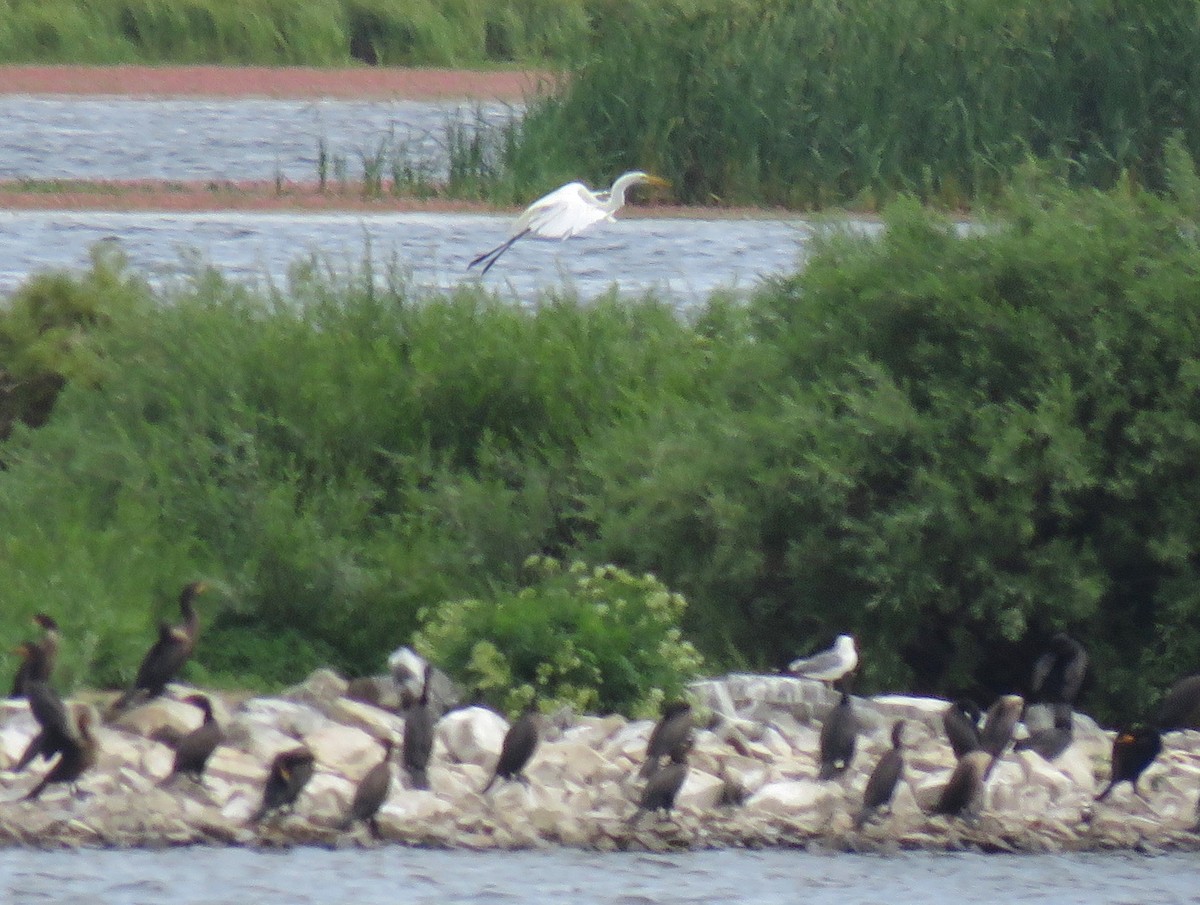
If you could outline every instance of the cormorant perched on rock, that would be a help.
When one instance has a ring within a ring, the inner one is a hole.
[[[210,700],[205,695],[193,695],[186,698],[185,702],[200,708],[203,714],[203,720],[200,726],[185,735],[176,743],[174,763],[171,772],[161,784],[168,784],[181,775],[189,776],[197,783],[202,782],[203,773],[209,758],[223,739],[223,732],[214,717]]]
[[[42,676],[46,675],[45,652],[39,643],[26,641],[19,645],[16,650],[28,668],[22,681],[24,693],[28,700],[31,713],[40,726],[38,733],[32,738],[13,770],[20,771],[39,755],[45,760],[51,759],[55,754],[64,753],[75,741],[68,711],[62,699]]]
[[[688,747],[671,751],[670,762],[660,767],[651,775],[642,791],[637,810],[630,821],[635,823],[646,811],[660,811],[669,815],[674,806],[676,797],[685,781],[689,767],[687,761]]]
[[[1181,679],[1174,684],[1164,697],[1159,708],[1157,724],[1160,731],[1200,728],[1200,674],[1196,674]]]
[[[487,793],[497,779],[525,781],[522,772],[533,754],[539,742],[539,735],[537,701],[535,697],[509,729],[504,738],[498,760],[492,776],[481,792]]]
[[[1030,702],[1035,703],[1059,703],[1074,704],[1083,682],[1088,664],[1088,658],[1083,645],[1062,631],[1052,636],[1047,650],[1035,661],[1030,684]]]
[[[1054,720],[1053,726],[1035,730],[1027,737],[1014,742],[1014,750],[1032,750],[1048,761],[1053,761],[1069,747],[1073,740],[1073,711],[1071,705],[1064,703],[1053,704]]]
[[[434,738],[434,720],[429,701],[430,682],[433,672],[433,665],[426,665],[421,695],[417,702],[408,709],[405,715],[403,743],[403,764],[410,777],[413,787],[417,789],[429,789],[427,770],[432,753]]]
[[[795,660],[789,664],[788,671],[793,675],[833,683],[856,670],[859,660],[854,638],[849,635],[838,635],[832,648],[808,657]]]
[[[110,714],[116,714],[130,706],[161,695],[168,683],[174,680],[193,652],[199,633],[199,618],[194,606],[195,598],[207,590],[208,584],[198,581],[185,585],[178,601],[183,621],[179,625],[173,626],[166,622],[160,623],[158,639],[146,654],[138,670],[133,686],[112,705]]]
[[[903,744],[904,720],[897,720],[893,725],[891,732],[892,747],[882,755],[871,774],[864,791],[862,808],[855,820],[855,828],[859,829],[880,809],[890,804],[904,767]]]
[[[653,774],[659,767],[662,759],[673,756],[676,752],[685,752],[691,748],[693,727],[692,708],[691,704],[685,701],[670,701],[663,704],[659,720],[652,730],[647,743],[645,758],[638,775],[643,778]]]
[[[92,709],[84,705],[76,705],[74,721],[59,758],[38,784],[25,796],[25,800],[37,799],[49,784],[56,783],[69,783],[74,791],[75,785],[82,773],[94,765],[97,759],[99,749],[98,740],[91,734],[92,718]]]
[[[818,778],[824,780],[840,774],[848,768],[854,756],[859,727],[858,719],[854,713],[851,696],[848,691],[842,691],[839,703],[832,708],[826,716],[821,728],[819,739],[820,767]]]
[[[965,753],[957,764],[933,809],[932,813],[950,816],[958,816],[973,808],[980,798],[984,787],[984,782],[994,760],[991,754],[981,750]]]
[[[25,678],[36,669],[41,673],[35,677],[45,682],[49,680],[56,662],[61,639],[58,625],[53,618],[43,613],[36,613],[32,621],[43,630],[42,636],[36,643],[41,649],[44,655],[37,663],[29,657],[24,657],[15,675],[10,697],[19,698],[25,696],[24,687]]]
[[[378,839],[381,835],[377,819],[377,813],[387,798],[392,779],[390,761],[394,745],[393,740],[389,737],[382,740],[383,754],[381,761],[372,767],[363,777],[359,783],[347,814],[339,828],[344,831],[350,828],[355,821],[364,821],[374,838]]]
[[[1154,727],[1136,726],[1118,731],[1113,743],[1111,758],[1111,776],[1109,784],[1096,798],[1097,801],[1105,800],[1119,782],[1130,781],[1136,795],[1142,796],[1137,784],[1141,775],[1150,765],[1161,751],[1161,739],[1159,731]]]
[[[989,709],[980,733],[980,749],[990,755],[992,759],[987,768],[986,779],[994,765],[1002,756],[1012,740],[1015,728],[1021,717],[1024,707],[1024,700],[1019,695],[1005,695],[998,699]]]
[[[284,808],[292,808],[303,788],[311,778],[315,770],[315,757],[311,750],[303,745],[280,753],[274,758],[265,784],[262,802],[259,809],[251,819],[252,823],[258,823],[269,814]]]
[[[956,758],[960,758],[971,751],[979,749],[981,744],[979,724],[982,714],[979,708],[974,702],[967,699],[958,699],[949,705],[943,714],[942,719],[947,738]]]

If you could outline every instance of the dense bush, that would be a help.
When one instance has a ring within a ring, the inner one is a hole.
[[[590,568],[577,560],[566,569],[554,558],[534,556],[525,564],[532,574],[531,583],[519,589],[471,599],[444,602],[426,612],[415,643],[420,653],[449,670],[479,697],[514,713],[536,693],[542,700],[568,704],[581,712],[620,713],[642,716],[657,714],[663,701],[681,695],[685,683],[696,676],[703,661],[692,645],[681,638],[680,619],[687,605],[682,596],[671,592],[652,575],[636,576],[611,565]]]
[[[769,282],[743,302],[715,299],[686,320],[653,299],[547,297],[520,308],[465,287],[453,295],[420,295],[367,269],[332,279],[320,267],[299,266],[289,287],[264,294],[201,272],[183,286],[153,292],[104,263],[77,277],[37,278],[21,291],[48,313],[91,299],[99,316],[70,314],[64,347],[81,355],[41,428],[19,423],[0,445],[0,634],[14,642],[38,608],[63,616],[67,679],[126,680],[183,581],[206,575],[223,590],[204,600],[206,632],[196,663],[223,681],[248,674],[276,683],[322,660],[350,672],[371,672],[418,628],[421,608],[469,614],[472,644],[503,617],[505,673],[472,665],[463,678],[493,695],[507,679],[526,684],[538,667],[514,659],[520,624],[545,625],[513,608],[524,588],[550,611],[571,601],[550,579],[528,581],[521,566],[530,555],[613,565],[687,595],[682,628],[714,666],[772,667],[849,629],[864,648],[862,688],[986,693],[1022,689],[1033,654],[1060,627],[1083,638],[1097,666],[1084,705],[1103,716],[1140,710],[1200,656],[1200,524],[1200,355],[1200,183],[1179,145],[1170,155],[1173,202],[1126,185],[1106,194],[1031,182],[970,228],[945,221],[909,200],[890,207],[881,234],[824,229],[803,272]],[[603,692],[602,707],[642,698],[629,689]]]
[[[1126,172],[1150,185],[1161,185],[1161,149],[1168,134],[1181,127],[1192,153],[1200,152],[1200,4],[1175,0],[955,0],[939,3],[920,0],[625,0],[596,17],[594,50],[576,71],[565,94],[545,99],[528,118],[514,168],[522,172],[547,168],[540,185],[585,175],[600,182],[630,167],[653,170],[671,178],[684,202],[750,202],[805,207],[848,202],[871,206],[902,191],[953,205],[995,194],[1029,154],[1055,162],[1077,184],[1111,186]]]

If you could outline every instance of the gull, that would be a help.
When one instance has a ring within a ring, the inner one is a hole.
[[[809,657],[795,660],[787,667],[790,673],[797,676],[829,682],[834,682],[854,671],[858,664],[858,655],[853,637],[849,635],[839,635],[832,648]]]

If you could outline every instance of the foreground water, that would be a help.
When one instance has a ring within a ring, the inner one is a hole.
[[[511,217],[461,214],[310,214],[0,211],[0,291],[11,290],[33,273],[50,268],[86,268],[90,247],[103,239],[117,242],[133,266],[153,281],[164,281],[208,264],[238,281],[283,281],[296,260],[311,256],[339,272],[359,266],[367,252],[378,266],[394,265],[417,285],[444,289],[481,279],[478,270],[467,272],[472,257],[506,239]],[[682,307],[707,297],[715,288],[748,289],[765,276],[793,272],[803,256],[812,228],[801,220],[709,220],[628,218],[605,224],[567,242],[528,239],[516,244],[483,279],[485,285],[525,301],[546,289],[568,286],[587,299],[614,287],[631,294],[655,291],[672,298]]]
[[[314,183],[318,178],[318,148],[325,143],[329,180],[337,181],[337,160],[344,162],[347,177],[357,180],[363,175],[363,161],[383,152],[385,177],[391,175],[387,160],[393,156],[432,176],[443,175],[448,157],[448,126],[455,123],[471,131],[478,125],[496,126],[520,114],[522,108],[499,103],[391,101],[134,99],[107,97],[76,98],[0,96],[0,179],[177,180],[288,180]]]
[[[144,851],[87,850],[59,852],[18,849],[0,850],[0,896],[8,903],[102,902],[106,905],[215,905],[237,903],[304,905],[308,903],[513,903],[651,905],[655,903],[729,903],[733,905],[869,905],[920,901],[923,905],[1043,902],[1062,904],[1200,902],[1195,882],[1196,856],[1179,853],[1154,857],[1127,854],[1027,855],[940,854],[852,855],[779,850],[601,854],[571,850],[472,852],[383,847],[369,850],[290,849],[279,851],[197,848]]]

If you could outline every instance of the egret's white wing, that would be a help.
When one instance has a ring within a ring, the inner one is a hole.
[[[563,239],[571,237],[606,217],[607,211],[597,203],[592,193],[582,183],[574,182],[561,187],[533,203],[520,217],[514,227],[515,232],[527,230],[538,236]]]

